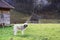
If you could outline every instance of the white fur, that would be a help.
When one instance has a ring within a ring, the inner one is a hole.
[[[25,31],[24,25],[27,25],[27,23],[23,23],[25,24],[14,24],[13,28],[14,32],[14,35],[16,35],[18,30],[21,30],[22,35],[24,35],[24,29]]]

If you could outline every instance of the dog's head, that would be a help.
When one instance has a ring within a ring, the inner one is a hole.
[[[28,25],[28,23],[24,23],[24,27],[25,29]]]

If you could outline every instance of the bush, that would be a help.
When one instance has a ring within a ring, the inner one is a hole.
[[[60,19],[40,19],[40,23],[60,23]]]

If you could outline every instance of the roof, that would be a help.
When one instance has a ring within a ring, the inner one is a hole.
[[[0,8],[10,8],[8,9],[15,8],[3,0],[0,0]]]

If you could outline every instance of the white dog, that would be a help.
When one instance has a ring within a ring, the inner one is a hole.
[[[28,23],[23,23],[25,24],[20,25],[22,24],[14,24],[14,35],[16,35],[17,31],[20,30],[21,30],[22,34],[23,35],[24,35],[24,31],[28,25]]]

